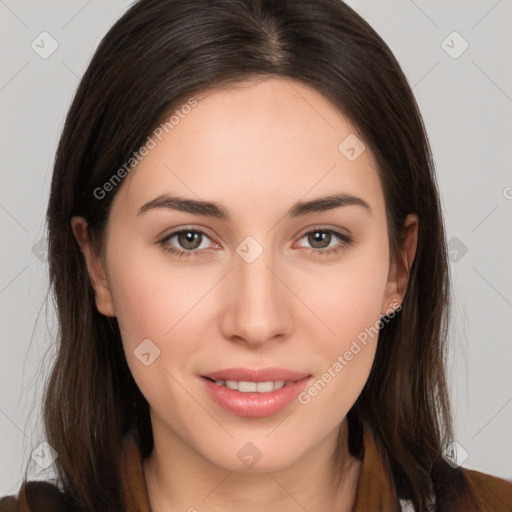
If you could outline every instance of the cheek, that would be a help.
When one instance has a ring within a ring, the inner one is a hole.
[[[388,261],[388,254],[385,247],[378,248],[374,245],[360,250],[355,250],[346,254],[347,258],[340,260],[339,264],[323,267],[319,266],[317,271],[309,276],[307,280],[302,279],[303,283],[299,292],[300,296],[307,297],[307,303],[318,317],[322,319],[334,344],[342,345],[355,337],[366,328],[372,326],[380,317],[383,298],[387,282],[389,266]]]
[[[197,335],[205,316],[199,313],[204,304],[201,300],[216,281],[210,274],[195,269],[170,265],[166,253],[141,245],[137,248],[133,242],[119,237],[111,242],[112,249],[109,255],[109,279],[127,362],[138,385],[148,399],[162,388],[162,381],[172,381],[172,375],[181,380],[177,372],[184,374],[194,373],[191,364],[196,360],[193,356],[205,338]],[[130,247],[130,251],[123,251],[123,247]]]
[[[314,416],[323,417],[332,428],[342,420],[359,396],[367,381],[372,367],[378,342],[379,326],[380,300],[376,300],[377,293],[374,288],[370,289],[373,293],[365,294],[364,287],[354,287],[354,294],[349,293],[341,299],[337,308],[332,308],[332,301],[324,297],[325,307],[320,310],[324,312],[322,318],[334,333],[318,336],[315,346],[315,358],[318,362],[315,379],[299,398],[299,402],[310,407],[309,412]],[[325,417],[327,409],[329,412],[329,421]]]
[[[198,302],[204,294],[209,279],[196,270],[169,264],[170,260],[162,249],[143,245],[119,236],[117,240],[111,242],[112,250],[109,256],[110,284],[115,306],[116,314],[123,336],[129,344],[138,343],[146,338],[162,339],[166,337],[172,337],[172,332],[178,324],[180,328],[188,323],[181,320]],[[129,255],[121,256],[123,246],[130,247]]]
[[[340,414],[345,414],[360,394],[368,378],[374,360],[379,331],[383,296],[387,280],[388,268],[388,255],[385,248],[381,247],[380,254],[373,247],[349,258],[335,271],[329,272],[329,279],[316,274],[316,279],[310,279],[301,293],[308,298],[308,303],[314,305],[314,311],[324,324],[323,335],[316,337],[315,352],[321,356],[322,366],[313,383],[303,394],[303,404],[309,403],[320,412],[327,402]]]

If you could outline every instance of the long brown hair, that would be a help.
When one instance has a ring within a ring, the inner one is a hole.
[[[86,217],[90,237],[102,248],[102,234],[117,187],[100,199],[93,193],[130,159],[167,114],[196,92],[254,77],[288,77],[313,87],[331,101],[359,131],[376,158],[386,204],[391,258],[396,258],[402,242],[404,219],[412,211],[419,216],[418,245],[401,311],[380,330],[375,361],[366,386],[350,412],[351,437],[349,445],[353,450],[355,421],[368,424],[399,476],[408,486],[417,511],[426,511],[430,478],[442,504],[442,482],[450,482],[454,473],[440,456],[443,447],[453,436],[445,372],[445,360],[450,294],[445,235],[430,147],[415,99],[400,66],[383,40],[358,14],[340,0],[142,0],[133,4],[105,35],[81,81],[69,111],[57,151],[47,213],[50,281],[58,313],[59,333],[57,357],[45,392],[43,408],[46,437],[58,453],[56,464],[61,486],[81,510],[121,510],[118,458],[123,437],[131,428],[137,435],[144,458],[151,452],[153,442],[148,405],[133,379],[126,361],[117,320],[98,313],[94,293],[80,249],[72,234],[70,222],[73,215]]]

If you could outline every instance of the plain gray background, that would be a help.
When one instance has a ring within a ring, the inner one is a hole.
[[[512,479],[512,422],[511,333],[512,323],[512,190],[511,155],[512,71],[511,67],[512,1],[353,0],[346,2],[362,15],[388,43],[405,71],[421,109],[434,154],[449,240],[454,303],[450,363],[457,436],[455,440],[468,454],[463,466]],[[1,73],[0,77],[1,139],[0,225],[1,229],[0,302],[1,348],[0,383],[0,495],[18,492],[23,467],[41,441],[40,394],[53,355],[51,342],[55,335],[54,313],[46,297],[48,278],[45,258],[44,219],[55,150],[66,113],[79,80],[102,36],[132,2],[117,0],[49,0],[42,2],[23,0],[0,0]],[[29,477],[43,479],[52,473],[31,462]],[[51,50],[52,38],[59,47],[45,59],[30,46],[39,44],[39,52]]]

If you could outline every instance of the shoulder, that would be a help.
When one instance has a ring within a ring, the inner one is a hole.
[[[465,468],[461,468],[474,493],[484,507],[484,511],[503,512],[512,512],[512,481],[507,480],[474,470]]]
[[[71,512],[73,509],[67,499],[65,494],[55,485],[49,482],[43,481],[29,481],[23,483],[17,495],[11,495],[0,498],[0,512],[37,512],[41,511],[56,512]]]

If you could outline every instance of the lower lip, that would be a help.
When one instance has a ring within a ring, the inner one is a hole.
[[[297,396],[306,386],[311,376],[309,376],[276,390],[264,393],[254,392],[241,392],[216,383],[204,377],[201,377],[205,384],[207,390],[216,403],[227,411],[235,415],[250,417],[263,417],[272,415],[278,413],[293,401]]]

